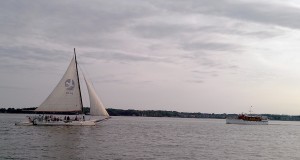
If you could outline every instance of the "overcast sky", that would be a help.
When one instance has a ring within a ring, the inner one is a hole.
[[[85,1],[63,0],[52,1],[28,0],[16,1],[0,1],[0,108],[14,107],[18,108],[36,106],[42,103],[56,85],[64,73],[73,55],[73,47],[77,50],[79,64],[82,69],[93,82],[106,108],[159,110],[171,110],[189,112],[228,113],[235,113],[248,112],[250,106],[254,107],[254,113],[268,113],[300,115],[300,2],[296,0],[152,0],[89,0]],[[88,107],[88,100],[84,99],[84,104]],[[84,98],[88,98],[85,91]]]

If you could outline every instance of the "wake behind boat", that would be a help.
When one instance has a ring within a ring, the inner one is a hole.
[[[109,118],[109,115],[97,94],[91,81],[90,81],[83,75],[87,88],[89,96],[90,102],[90,114],[89,118],[83,116],[85,115],[68,116],[64,116],[45,115],[45,114],[56,113],[68,113],[83,114],[83,108],[80,84],[78,72],[78,64],[77,64],[75,48],[74,49],[74,56],[71,61],[66,72],[65,73],[62,78],[52,92],[47,98],[35,111],[37,113],[43,114],[38,116],[28,116],[26,120],[22,122],[16,123],[14,124],[19,125],[32,125],[55,126],[75,126],[96,125],[96,123]]]

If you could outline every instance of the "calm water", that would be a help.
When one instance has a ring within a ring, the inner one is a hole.
[[[0,114],[0,159],[107,159],[123,159],[127,160],[146,159],[172,160],[175,159],[182,160],[207,159],[211,160],[224,159],[238,159],[300,159],[300,122],[285,122],[273,121],[267,126],[226,125],[224,120],[202,119],[160,118],[130,117],[114,117],[96,126],[63,126],[59,127],[27,126],[14,126],[14,122],[19,121],[24,119],[25,115],[5,114]]]

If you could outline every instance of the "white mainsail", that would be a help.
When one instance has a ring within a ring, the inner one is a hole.
[[[84,77],[88,90],[90,102],[90,115],[95,116],[104,116],[109,117],[109,115],[101,101],[97,94],[93,85],[92,82],[86,79],[85,76]]]
[[[62,78],[52,92],[48,97],[35,111],[46,112],[82,112],[82,104],[78,77],[76,59],[75,55],[71,61],[67,70]]]

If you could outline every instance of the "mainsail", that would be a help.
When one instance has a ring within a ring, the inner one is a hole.
[[[82,108],[83,108],[82,104],[81,97],[78,75],[76,60],[76,56],[75,54],[73,58],[71,61],[67,70],[62,78],[52,92],[48,97],[35,111],[40,112],[82,112]]]
[[[109,115],[106,110],[100,99],[97,94],[93,85],[91,81],[87,80],[85,76],[84,77],[88,90],[90,102],[90,115],[95,116],[106,116],[108,117]]]

